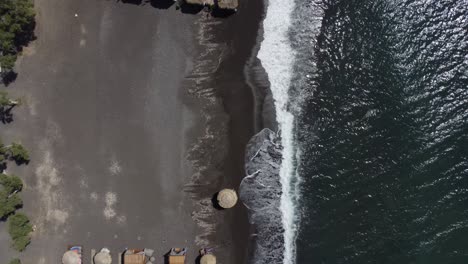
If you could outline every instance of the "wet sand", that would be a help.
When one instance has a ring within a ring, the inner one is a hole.
[[[243,156],[245,145],[253,133],[253,100],[242,70],[256,39],[256,24],[244,31],[241,26],[261,20],[251,16],[261,8],[260,4],[244,3],[237,14],[228,18],[207,18],[205,13],[185,14],[168,5],[135,5],[121,2],[86,0],[78,1],[36,0],[38,37],[17,63],[18,79],[7,88],[11,94],[22,97],[24,104],[14,111],[14,122],[1,128],[4,141],[18,140],[30,150],[32,160],[29,165],[20,167],[10,165],[8,170],[21,176],[25,180],[24,208],[37,228],[30,246],[21,256],[23,263],[58,263],[67,244],[82,244],[85,248],[85,261],[89,264],[90,250],[108,246],[114,253],[128,247],[146,247],[155,249],[159,257],[174,246],[189,247],[188,263],[192,263],[200,246],[214,247],[221,263],[241,263],[245,261],[248,230],[247,217],[242,204],[229,211],[218,211],[212,208],[210,198],[221,187],[237,187],[243,176]],[[11,252],[2,244],[0,263],[8,262]],[[233,35],[220,34],[227,28],[233,30]]]

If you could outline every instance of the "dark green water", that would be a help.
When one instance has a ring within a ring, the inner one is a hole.
[[[313,76],[302,87],[307,91],[297,132],[297,142],[302,154],[299,164],[301,179],[300,221],[297,243],[297,263],[468,263],[468,0],[439,1],[435,0],[415,1],[344,0],[322,2],[323,16],[316,42],[310,45],[314,55],[305,58],[315,63],[311,70],[296,74]],[[295,24],[306,28],[310,21]]]

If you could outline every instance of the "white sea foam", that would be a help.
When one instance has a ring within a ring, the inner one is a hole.
[[[270,87],[275,103],[277,119],[281,133],[281,139],[283,148],[282,159],[282,163],[280,169],[280,181],[282,185],[282,192],[280,208],[282,215],[282,221],[284,229],[284,240],[285,246],[284,259],[283,264],[291,264],[295,263],[295,240],[296,234],[295,219],[295,207],[293,201],[295,196],[291,184],[295,176],[293,162],[294,158],[293,133],[294,116],[287,109],[289,98],[288,92],[290,88],[294,58],[294,52],[290,44],[288,32],[292,22],[291,16],[294,9],[294,1],[274,0],[270,0],[268,4],[266,16],[263,22],[264,37],[257,57],[261,60],[263,66],[267,72],[270,83]]]

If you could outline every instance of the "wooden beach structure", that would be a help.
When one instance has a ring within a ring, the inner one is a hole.
[[[186,252],[186,248],[172,248],[168,256],[168,264],[185,264]]]
[[[184,0],[187,4],[191,4],[207,6],[221,8],[219,9],[237,10],[238,6],[239,5],[238,0]]]
[[[123,264],[146,264],[148,260],[145,254],[144,249],[127,249],[123,254]]]
[[[217,2],[217,6],[222,9],[227,9],[236,10],[238,7],[238,0],[218,0]]]

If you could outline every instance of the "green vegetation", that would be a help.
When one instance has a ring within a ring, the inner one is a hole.
[[[3,110],[10,109],[19,104],[19,102],[20,101],[11,99],[8,97],[8,93],[4,91],[0,91],[0,108]]]
[[[8,263],[11,264],[21,264],[21,263],[20,259],[16,258],[12,260]]]
[[[6,147],[6,149],[7,157],[11,160],[17,161],[15,162],[19,164],[30,162],[29,161],[29,156],[28,152],[21,144],[17,143],[12,143],[10,146]]]
[[[33,230],[29,220],[27,216],[21,213],[18,213],[8,218],[8,231],[13,241],[12,245],[15,249],[19,251],[23,251],[29,244],[31,239],[30,234]]]
[[[2,190],[0,192],[0,220],[5,220],[9,216],[14,213],[17,209],[22,207],[23,203],[22,200],[17,193],[9,194],[6,191]]]
[[[0,0],[0,80],[7,84],[14,80],[16,73],[12,72],[18,55],[29,42],[34,39],[35,15],[33,4],[33,0]],[[9,176],[2,173],[6,168],[7,160],[15,161],[17,164],[28,163],[30,158],[26,149],[20,143],[13,143],[7,146],[3,145],[0,140],[0,220],[8,220],[8,231],[12,239],[12,247],[19,251],[23,251],[30,242],[30,234],[33,229],[27,216],[21,213],[15,213],[16,210],[22,207],[22,200],[19,194],[23,187],[23,183],[19,177],[13,175]],[[4,123],[13,121],[11,110],[21,102],[19,100],[11,99],[6,91],[0,91],[0,121]],[[21,264],[20,259],[12,259],[9,264]]]
[[[28,152],[21,144],[13,142],[11,145],[5,146],[0,142],[0,163],[4,165],[5,165],[5,161],[8,160],[14,161],[19,165],[24,163],[28,163],[30,159]]]
[[[34,20],[35,14],[32,0],[0,0],[0,65],[2,69],[2,75],[3,75],[12,71],[18,54],[26,44],[34,38],[34,32],[35,22]]]
[[[9,176],[5,174],[0,174],[0,184],[3,186],[3,190],[9,194],[12,194],[21,191],[23,187],[23,184],[20,178],[14,175]]]
[[[15,100],[8,97],[8,93],[4,91],[0,91],[0,121],[4,123],[8,123],[12,121],[12,115],[11,111],[16,105],[20,104],[20,100]]]
[[[23,188],[23,184],[20,178],[14,175],[10,176],[4,174],[0,174],[0,182],[1,186],[0,193],[0,218],[2,221],[15,212],[18,208],[22,207],[23,202],[18,193]]]

